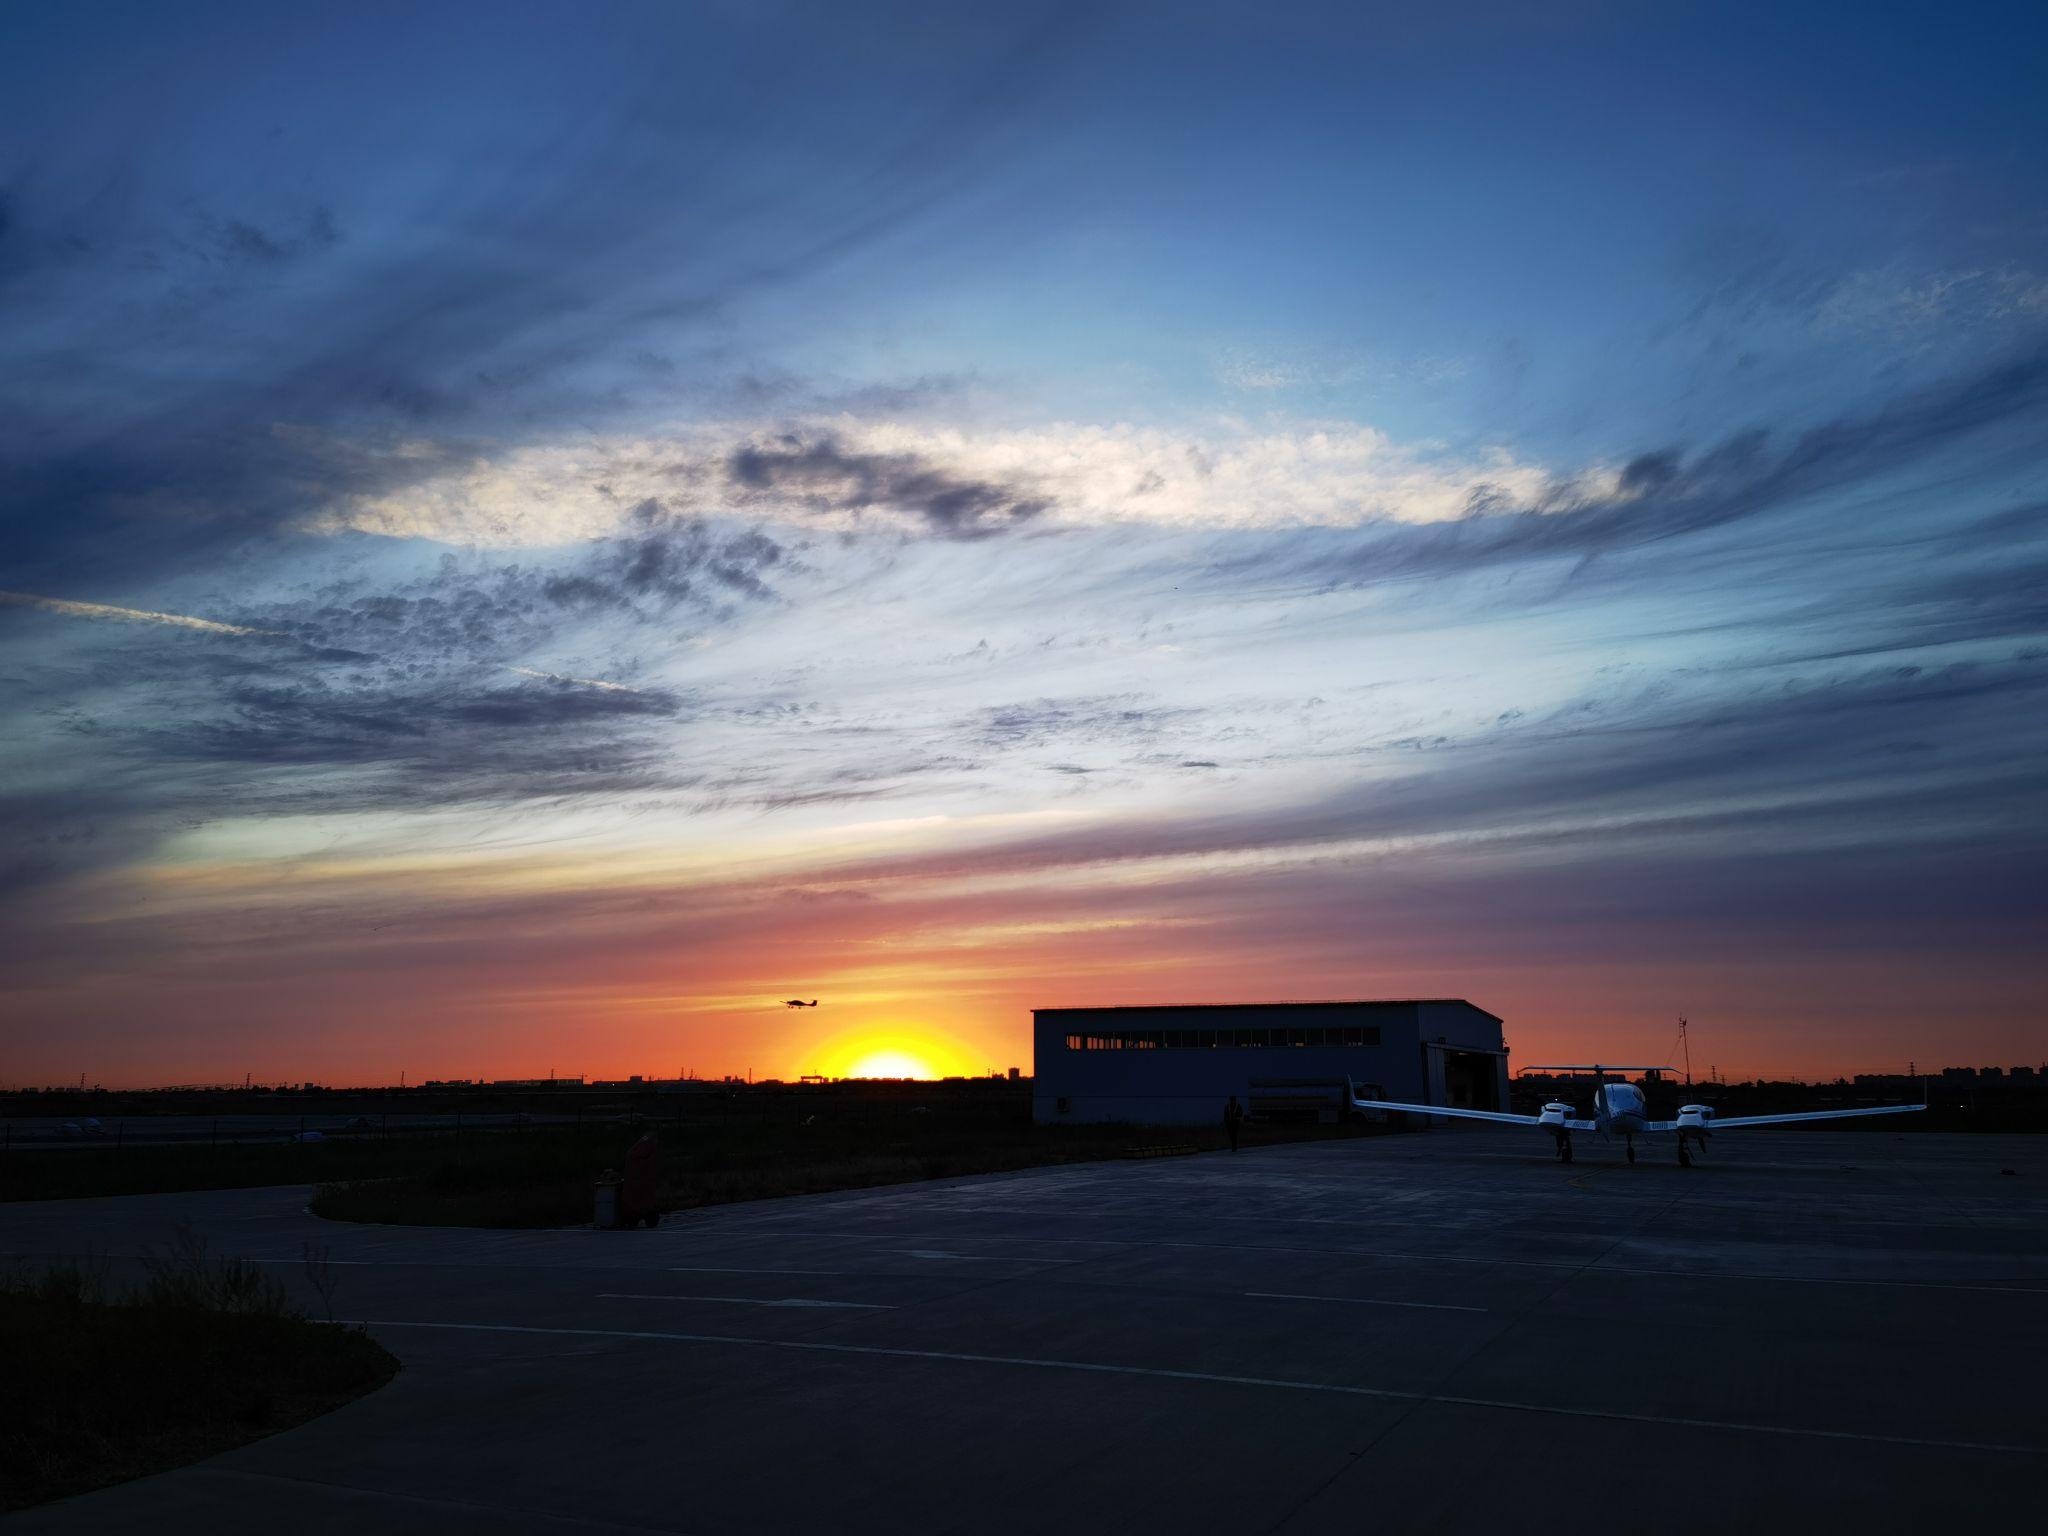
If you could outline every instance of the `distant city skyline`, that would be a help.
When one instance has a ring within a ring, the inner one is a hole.
[[[14,9],[0,67],[0,1042],[20,1081],[359,1080],[696,1068],[792,1078],[896,1061],[939,1076],[1028,1062],[1034,1006],[1449,995],[1499,1013],[1521,1059],[1653,1059],[1682,1013],[1725,1071],[1828,1078],[1951,1056],[2021,1063],[2039,1049],[2048,905],[2048,16],[2039,7],[1163,5],[558,7],[102,4]]]
[[[171,1083],[35,1082],[0,1080],[0,1091],[23,1094],[249,1092],[255,1093],[354,1092],[426,1092],[457,1089],[524,1092],[556,1088],[600,1091],[659,1088],[663,1085],[780,1087],[872,1083],[961,1083],[1030,1082],[1031,1070],[1013,1066],[939,1076],[883,1073],[807,1074],[795,1078],[751,1077],[743,1073],[717,1075],[640,1073],[606,1077],[569,1073],[539,1078],[453,1077],[398,1082],[290,1080]],[[2048,1090],[2048,1061],[2030,1064],[1922,1066],[1784,1080],[1883,1086],[1920,1081],[1932,1086],[1970,1081]],[[1779,1081],[1766,1074],[1731,1074],[1715,1065],[1696,1072],[1693,1086],[1748,1087]],[[1591,1082],[1591,1072],[1571,1073],[1531,1068],[1513,1072],[1512,1082]],[[1668,1083],[1684,1084],[1683,1071],[1650,1070]],[[1645,1073],[1625,1073],[1632,1080]]]

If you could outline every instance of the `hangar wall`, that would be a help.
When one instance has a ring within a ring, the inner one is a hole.
[[[1043,1123],[1107,1121],[1159,1124],[1213,1122],[1233,1094],[1243,1103],[1299,1090],[1285,1086],[1350,1082],[1363,1094],[1427,1103],[1505,1108],[1507,1101],[1507,1055],[1500,1018],[1459,998],[1034,1009],[1034,1118]]]

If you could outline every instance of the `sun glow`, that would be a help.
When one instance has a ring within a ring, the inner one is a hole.
[[[942,1036],[920,1032],[871,1032],[862,1030],[819,1042],[811,1054],[811,1063],[805,1070],[832,1077],[929,1079],[970,1074],[978,1069],[961,1048]]]
[[[898,1050],[882,1050],[869,1053],[850,1063],[843,1075],[858,1078],[905,1078],[928,1079],[938,1076],[929,1063],[910,1053]]]

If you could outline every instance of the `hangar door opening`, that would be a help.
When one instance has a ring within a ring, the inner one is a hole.
[[[1500,1110],[1497,1063],[1494,1055],[1486,1052],[1468,1051],[1439,1047],[1437,1051],[1442,1073],[1442,1097],[1436,1101],[1448,1107]]]

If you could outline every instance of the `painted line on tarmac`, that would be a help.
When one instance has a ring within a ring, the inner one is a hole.
[[[768,1299],[721,1296],[638,1293],[599,1293],[599,1299],[622,1299],[726,1303],[781,1308],[836,1308],[874,1310],[894,1310],[899,1308],[888,1304],[870,1304],[806,1298],[790,1298]]]
[[[238,1481],[324,1490],[347,1501],[363,1504],[385,1503],[482,1513],[502,1522],[495,1528],[514,1529],[508,1520],[516,1520],[521,1531],[596,1531],[602,1536],[618,1536],[622,1533],[643,1533],[647,1536],[676,1536],[676,1526],[652,1527],[609,1519],[592,1519],[535,1509],[529,1505],[514,1507],[471,1499],[432,1496],[311,1477],[208,1465],[182,1468],[186,1481]]]
[[[1740,1281],[1760,1283],[1945,1291],[2013,1296],[2048,1295],[2048,1287],[2022,1284],[1995,1281],[1970,1282],[1794,1275],[1604,1264],[1596,1262],[1486,1257],[1260,1244],[1229,1244],[1134,1240],[1071,1240],[1103,1246],[1295,1253],[1373,1261],[1580,1270],[1585,1276],[1620,1275],[1690,1281]],[[771,1273],[822,1275],[860,1273],[887,1279],[882,1272],[837,1270],[722,1268],[638,1264],[593,1266],[574,1261],[398,1259],[327,1259],[333,1266],[561,1270],[598,1267],[659,1272]],[[880,1250],[928,1258],[1062,1265],[1088,1261],[1007,1255],[966,1255],[924,1250]],[[303,1266],[304,1257],[243,1258],[248,1263]],[[43,1257],[45,1250],[0,1249],[8,1257]],[[125,1262],[156,1257],[148,1253],[100,1255]],[[973,1238],[968,1241],[1005,1242],[1039,1241],[1035,1239]]]
[[[1877,1287],[2027,1295],[2048,1294],[2048,1288],[2015,1283],[1911,1280],[1854,1277],[1781,1275],[1749,1271],[1716,1271],[1607,1264],[1581,1259],[1538,1259],[1504,1256],[1482,1256],[1284,1244],[1224,1243],[1153,1239],[1090,1239],[961,1235],[950,1240],[974,1243],[1012,1243],[1313,1254],[1375,1261],[1498,1267],[1584,1270],[1587,1275],[1616,1274],[1673,1279]],[[760,1235],[874,1241],[894,1234],[792,1232],[724,1235],[720,1236]],[[975,1260],[1054,1264],[1090,1262],[1083,1260],[1030,1258],[1025,1256],[946,1254],[951,1257]],[[883,1249],[888,1252],[927,1257],[941,1256],[930,1250]]]
[[[798,1218],[777,1218],[777,1226],[758,1225],[750,1227],[724,1222],[717,1223],[715,1235],[720,1241],[737,1240],[788,1239],[853,1240],[871,1242],[932,1240],[943,1241],[1030,1243],[1065,1246],[1098,1246],[1115,1247],[1132,1246],[1134,1240],[1087,1239],[1058,1236],[1007,1236],[965,1233],[924,1234],[883,1231],[858,1232],[804,1229],[787,1224]]]
[[[2048,1288],[2001,1284],[1783,1275],[1754,1272],[1726,1272],[1667,1270],[1644,1267],[1604,1266],[1595,1264],[1586,1271],[1590,1274],[1609,1272],[1697,1280],[1742,1280],[1771,1283],[1870,1287],[1972,1292],[2011,1295],[2048,1295]]]
[[[942,1250],[922,1249],[889,1249],[880,1251],[900,1254],[921,1259],[982,1262],[1025,1263],[1056,1265],[1084,1262],[1072,1259],[1058,1259],[1008,1255],[975,1255]]]
[[[242,1258],[240,1262],[271,1265],[305,1265],[308,1261],[304,1256],[297,1258]],[[339,1259],[329,1259],[319,1261],[325,1264],[335,1266],[374,1267],[387,1261]]]
[[[1461,1305],[1294,1293],[1242,1292],[1248,1298],[1329,1302],[1359,1305],[1451,1311],[1473,1313],[1486,1313],[1489,1308]]]
[[[1656,1426],[1770,1435],[1779,1437],[2048,1458],[2048,1446],[1893,1435],[1551,1405],[1518,1401],[1329,1383],[1090,1362],[836,1343],[799,1339],[773,1339],[669,1332],[406,1320],[347,1320],[338,1326],[544,1335],[745,1346],[812,1352],[997,1365],[1301,1391],[1402,1402],[1482,1408],[1570,1418],[1647,1424]]]

